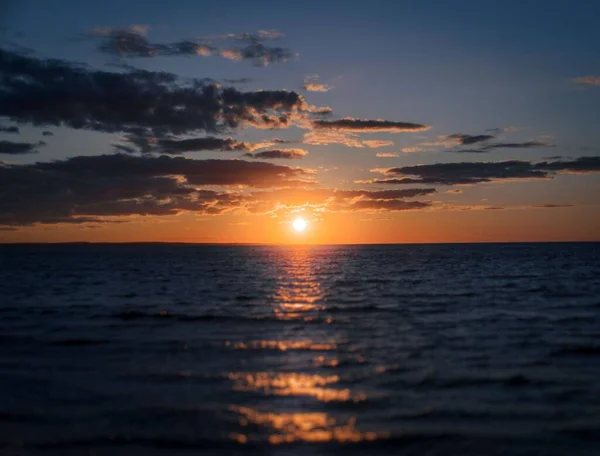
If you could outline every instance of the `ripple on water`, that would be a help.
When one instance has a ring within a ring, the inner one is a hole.
[[[390,433],[373,431],[361,432],[356,425],[356,418],[351,417],[344,423],[340,423],[334,418],[326,413],[285,413],[263,412],[248,407],[230,406],[229,410],[239,415],[239,425],[248,428],[248,432],[235,432],[230,435],[232,439],[240,443],[245,443],[264,440],[264,433],[266,433],[266,439],[270,444],[277,445],[297,442],[320,443],[334,442],[343,443],[355,443],[365,441],[373,441],[387,438]],[[259,432],[252,432],[255,428]]]

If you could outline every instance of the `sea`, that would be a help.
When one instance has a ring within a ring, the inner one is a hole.
[[[131,244],[2,245],[0,249],[0,455],[195,455],[199,454],[376,455],[600,455],[600,243],[525,243],[501,244],[298,246]]]

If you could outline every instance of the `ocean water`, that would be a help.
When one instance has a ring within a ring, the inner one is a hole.
[[[549,244],[322,246],[66,245],[0,246],[0,455],[308,454],[473,455],[600,455],[600,243]]]

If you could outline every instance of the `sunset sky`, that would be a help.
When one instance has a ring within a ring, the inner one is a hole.
[[[301,1],[64,1],[23,0],[0,2],[0,242],[147,241],[254,243],[365,243],[600,240],[600,3],[556,1]],[[296,232],[291,223],[300,216],[307,221],[306,231]]]

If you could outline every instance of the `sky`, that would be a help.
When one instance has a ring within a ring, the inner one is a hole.
[[[361,243],[600,241],[600,35],[598,2],[536,1],[327,1],[77,1],[0,1],[0,242],[70,242]],[[300,217],[307,222],[305,231],[295,231],[292,222]]]

